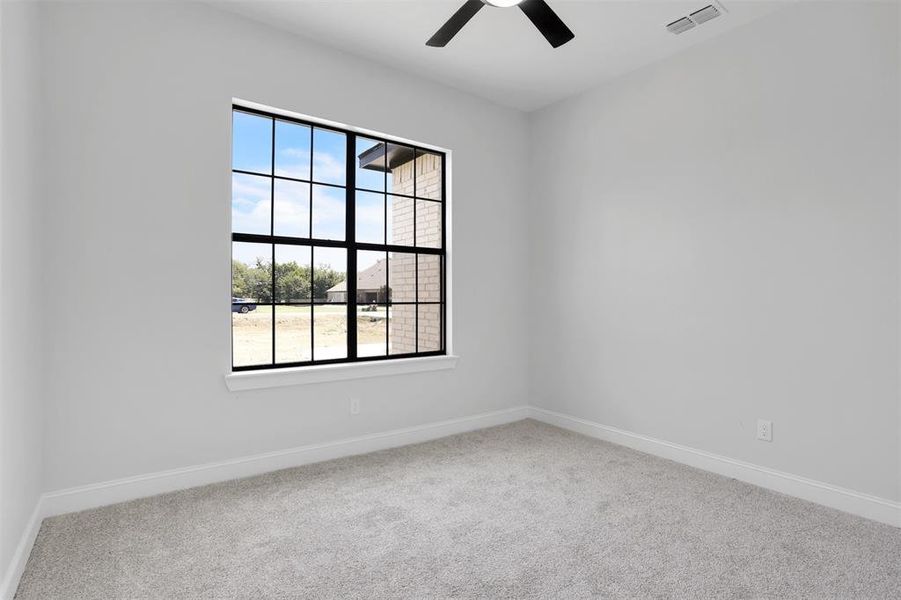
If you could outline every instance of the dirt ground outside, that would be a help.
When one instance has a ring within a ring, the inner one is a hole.
[[[295,362],[311,360],[311,318],[315,320],[313,329],[315,333],[315,356],[317,360],[346,357],[347,313],[346,305],[328,305],[311,307],[277,306],[275,312],[276,334],[276,362]],[[233,313],[233,332],[234,366],[244,366],[272,363],[272,310],[270,306],[259,306],[256,310],[245,314]],[[358,356],[376,356],[385,354],[385,345],[388,335],[388,323],[384,309],[372,312],[357,312]]]

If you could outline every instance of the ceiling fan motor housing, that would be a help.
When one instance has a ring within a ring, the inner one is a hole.
[[[501,8],[509,8],[518,4],[523,0],[481,0],[486,4],[490,6]]]

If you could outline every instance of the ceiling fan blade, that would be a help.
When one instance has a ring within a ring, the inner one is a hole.
[[[484,5],[483,0],[468,0],[465,4],[453,14],[450,18],[426,43],[427,46],[436,47],[445,47],[449,42]]]
[[[518,5],[521,9],[554,48],[556,48],[566,43],[575,37],[573,33],[563,22],[544,0],[524,0]]]

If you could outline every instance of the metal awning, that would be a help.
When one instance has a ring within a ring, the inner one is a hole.
[[[384,144],[380,142],[359,155],[360,167],[364,169],[382,172],[386,171],[384,158],[387,152],[387,170],[392,170],[403,164],[413,160],[414,156],[414,150],[409,147],[391,143]]]

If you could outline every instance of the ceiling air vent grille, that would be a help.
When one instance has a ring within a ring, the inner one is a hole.
[[[698,25],[705,23],[719,16],[725,12],[721,4],[717,3],[716,5],[709,5],[675,21],[666,25],[666,29],[674,34],[680,34],[693,28]]]
[[[709,5],[709,6],[690,14],[689,18],[698,24],[702,24],[720,15],[720,11],[713,5]]]
[[[666,26],[667,30],[675,34],[679,34],[684,32],[694,27],[695,27],[695,23],[687,17],[684,17],[680,19],[671,23]]]

